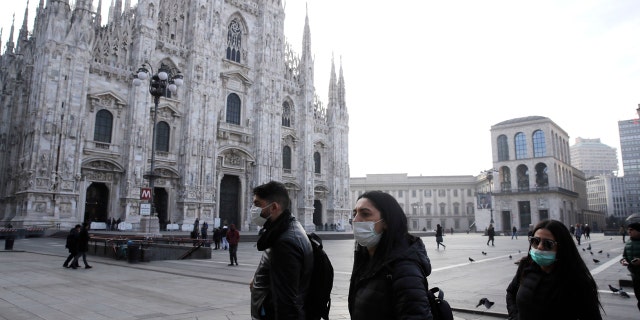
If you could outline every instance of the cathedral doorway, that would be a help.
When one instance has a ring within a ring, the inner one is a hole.
[[[169,222],[168,209],[168,194],[165,188],[154,188],[154,203],[155,211],[157,215],[160,227],[160,230],[166,230],[166,226]]]
[[[240,181],[237,176],[229,175],[224,175],[220,185],[220,196],[219,215],[222,226],[226,225],[235,224],[237,229],[241,229],[239,210],[240,188]]]
[[[85,212],[84,221],[87,222],[97,221],[100,222],[106,222],[108,215],[108,208],[109,190],[106,185],[107,184],[94,182],[87,188],[86,193]]]
[[[319,200],[314,200],[314,205],[313,222],[316,227],[316,230],[325,230],[323,229],[322,218],[322,202]]]

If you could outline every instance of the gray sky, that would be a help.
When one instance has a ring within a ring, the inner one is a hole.
[[[392,2],[377,0],[289,0],[286,4],[285,32],[290,43],[300,52],[306,5],[308,10],[315,63],[316,91],[326,103],[331,58],[334,54],[337,68],[342,58],[350,120],[349,152],[351,176],[375,173],[407,173],[411,175],[474,175],[492,166],[490,127],[503,120],[533,115],[549,117],[569,134],[572,146],[576,137],[599,138],[606,144],[620,150],[617,121],[639,117],[635,110],[640,102],[640,2],[635,0],[593,0],[491,1],[463,0],[441,1],[397,0]],[[21,26],[26,0],[4,2],[0,18],[3,51],[8,37],[12,13],[16,12],[16,34]],[[31,0],[29,6],[31,26],[38,0]],[[107,8],[110,1],[103,0],[103,6]]]

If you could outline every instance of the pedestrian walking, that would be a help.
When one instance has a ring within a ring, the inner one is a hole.
[[[491,225],[490,223],[488,230],[487,228],[487,233],[488,237],[487,246],[489,246],[489,242],[491,242],[491,246],[495,246],[494,244],[495,230],[492,223]]]
[[[256,246],[263,254],[250,285],[251,295],[251,313],[252,319],[305,319],[305,302],[310,285],[313,268],[313,250],[305,230],[289,210],[290,200],[286,187],[280,182],[273,181],[253,188],[253,205],[250,210],[252,223],[260,227],[264,226],[265,230],[257,241]]]
[[[580,224],[576,224],[575,228],[575,232],[574,234],[576,239],[578,243],[578,245],[581,245],[581,241],[582,233],[583,232],[582,228]]]
[[[442,245],[444,250],[446,247],[443,243],[443,229],[441,225],[439,224],[437,224],[435,237],[436,235],[437,250],[439,250],[439,246]]]
[[[516,226],[513,226],[512,229],[512,237],[511,239],[513,240],[515,236],[516,241],[517,239],[517,230]]]
[[[550,319],[561,319],[602,320],[600,311],[602,307],[599,300],[597,285],[579,253],[570,233],[566,226],[561,222],[554,220],[544,220],[536,225],[533,236],[529,240],[529,254],[521,260],[516,273],[507,289],[506,301],[509,319],[529,320]]]
[[[208,224],[205,220],[202,224],[201,229],[201,238],[205,240],[206,242],[207,238]]]
[[[229,250],[230,262],[229,266],[234,266],[234,262],[236,266],[238,266],[237,257],[237,250],[240,237],[240,235],[237,229],[236,228],[235,224],[231,224],[226,236],[229,244]]]
[[[619,232],[619,233],[622,237],[622,242],[624,243],[626,242],[625,239],[627,233],[625,227],[623,226],[621,226]]]
[[[88,222],[84,222],[79,232],[78,239],[78,251],[77,256],[75,260],[76,262],[76,266],[79,267],[79,263],[78,262],[80,257],[82,257],[83,262],[86,269],[92,268],[92,266],[88,264],[86,255],[88,251],[89,247],[89,243],[90,237],[89,232],[90,226]]]
[[[590,241],[590,233],[591,229],[588,224],[585,224],[584,229],[583,227],[583,232],[585,239],[589,239]]]
[[[430,304],[426,298],[427,290],[425,278],[431,273],[431,265],[424,245],[421,239],[410,234],[407,228],[407,217],[394,197],[381,191],[370,191],[360,195],[354,209],[353,226],[355,239],[357,243],[348,295],[348,307],[351,319],[356,320],[367,319],[432,319]]]
[[[220,249],[220,245],[222,236],[222,232],[221,232],[220,228],[216,227],[213,232],[213,236],[214,246],[215,244],[214,250],[216,250]]]
[[[635,296],[637,300],[637,306],[640,311],[640,215],[634,214],[627,218],[627,228],[630,240],[625,245],[620,263],[624,266],[626,266],[631,275]]]
[[[229,246],[228,239],[227,240],[228,226],[226,225],[224,225],[221,231],[221,234],[222,246],[224,250],[227,250]]]
[[[69,255],[63,263],[63,267],[77,269],[77,261],[76,257],[78,254],[78,239],[81,228],[79,224],[72,228],[67,236],[65,247],[68,249]],[[68,264],[71,263],[71,265]]]

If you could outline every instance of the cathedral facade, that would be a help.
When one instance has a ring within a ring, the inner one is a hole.
[[[141,218],[141,192],[150,186],[149,176],[153,177],[153,215],[157,215],[161,227],[169,223],[190,224],[197,218],[210,223],[234,223],[242,230],[253,229],[248,214],[252,199],[252,188],[271,180],[282,181],[290,191],[292,212],[309,231],[326,224],[331,225],[349,214],[348,119],[342,66],[332,65],[327,103],[323,104],[315,92],[311,37],[308,16],[304,27],[302,53],[294,53],[284,37],[284,10],[282,0],[139,0],[136,6],[117,0],[111,5],[108,18],[100,16],[102,0],[94,12],[92,0],[77,0],[73,6],[66,0],[40,0],[31,31],[27,30],[28,11],[15,40],[12,29],[0,60],[0,221],[18,226],[47,225],[71,226],[83,221],[122,220],[138,228]],[[177,91],[161,97],[155,106],[148,80],[138,87],[131,85],[137,71],[142,64],[153,74],[160,66],[182,74],[184,83]]]

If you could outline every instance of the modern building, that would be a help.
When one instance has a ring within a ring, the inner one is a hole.
[[[404,174],[368,174],[364,177],[354,177],[350,179],[351,193],[351,206],[354,207],[358,197],[367,191],[380,190],[393,195],[398,201],[408,218],[408,226],[410,231],[435,230],[437,224],[448,230],[452,228],[457,231],[466,231],[474,226],[476,218],[476,192],[479,182],[477,177],[471,176],[408,176]]]
[[[149,187],[149,178],[154,178],[153,202],[159,223],[192,223],[196,218],[211,223],[234,223],[243,230],[252,228],[248,216],[253,187],[271,180],[282,181],[290,191],[292,212],[309,230],[349,213],[348,116],[342,67],[330,69],[329,96],[326,104],[316,95],[310,25],[307,16],[302,39],[302,54],[293,52],[284,35],[285,14],[283,1],[203,1],[141,0],[131,9],[130,1],[112,0],[109,17],[100,16],[102,0],[95,9],[91,0],[41,2],[35,14],[33,31],[27,29],[28,11],[15,40],[12,26],[0,63],[0,221],[11,221],[14,226],[53,225],[70,226],[82,221],[103,221],[112,218],[128,221],[136,228],[141,220],[141,190]],[[134,73],[142,66],[161,78],[160,68],[183,76],[184,85],[175,92],[167,91],[155,105],[147,79],[142,87],[133,87]]]
[[[593,139],[585,139],[579,137],[575,139],[575,144],[570,146],[571,158],[571,165],[582,171],[587,178],[600,175],[616,175],[619,169],[618,165],[617,150],[601,142],[599,138]]]
[[[626,208],[624,182],[624,178],[610,175],[601,175],[597,176],[593,176],[587,180],[588,204],[590,210],[604,213],[606,217],[613,216],[622,219],[627,217]]]
[[[588,210],[586,198],[587,194],[584,174],[572,166],[569,144],[569,135],[549,118],[538,116],[530,116],[503,121],[491,127],[493,159],[493,167],[498,174],[492,179],[494,199],[494,211],[497,211],[496,229],[507,230],[513,226],[523,230],[542,220],[551,218],[561,221],[568,225],[585,222],[578,219],[583,210]],[[602,214],[597,223],[601,226],[604,224],[604,216]]]
[[[630,119],[618,121],[618,125],[624,177],[626,208],[626,214],[629,215],[636,213],[640,213],[640,119]],[[640,113],[640,106],[637,111]]]

